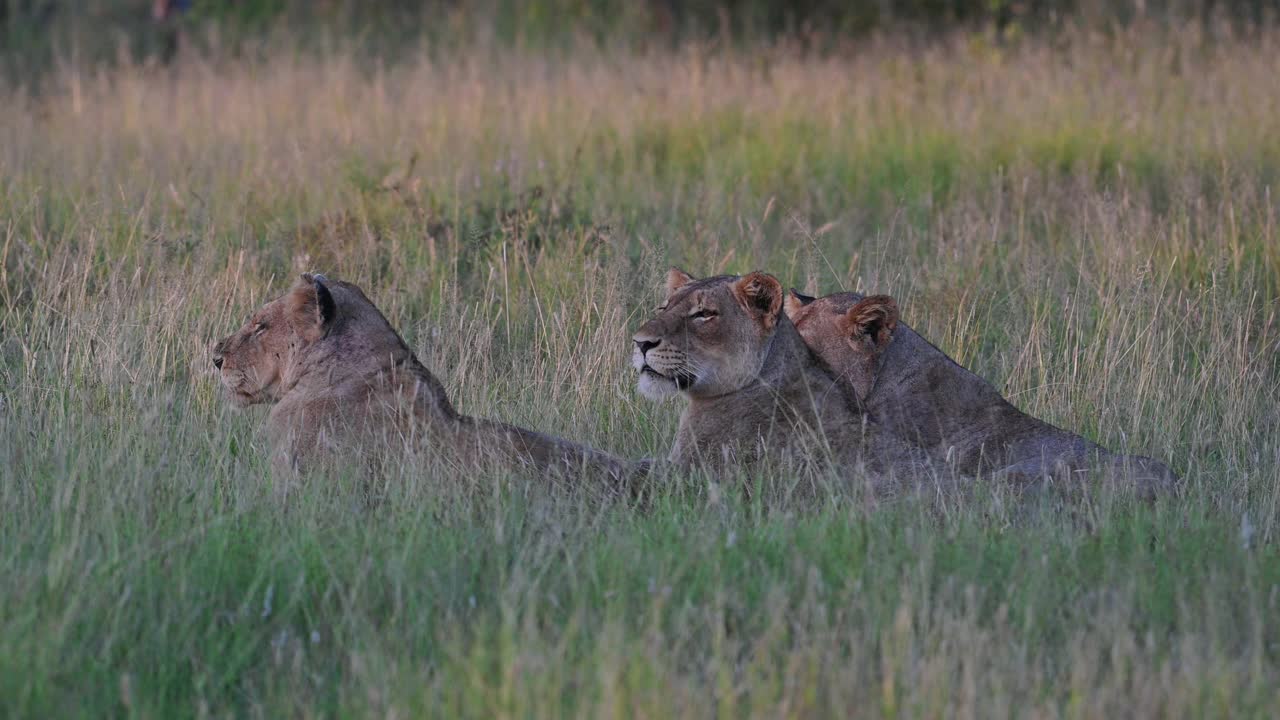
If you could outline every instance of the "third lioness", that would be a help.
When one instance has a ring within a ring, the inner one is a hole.
[[[641,393],[653,399],[681,393],[689,398],[669,458],[676,466],[698,465],[720,467],[728,462],[751,463],[761,455],[790,452],[804,454],[827,451],[841,468],[864,464],[879,480],[891,475],[921,478],[928,459],[923,453],[878,428],[847,401],[831,374],[820,366],[783,311],[783,290],[777,279],[765,273],[697,279],[674,268],[667,276],[667,297],[655,316],[635,332],[633,356]]]
[[[840,293],[816,299],[791,290],[784,309],[810,349],[835,374],[851,401],[858,404],[898,437],[951,460],[964,473],[984,472],[1012,479],[1035,479],[1064,473],[1081,474],[1092,466],[1117,471],[1129,478],[1143,495],[1173,487],[1178,479],[1163,463],[1147,457],[1117,455],[1086,439],[1019,411],[985,380],[962,367],[899,320],[898,306],[890,296]]]

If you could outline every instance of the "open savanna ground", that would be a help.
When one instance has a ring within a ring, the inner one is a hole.
[[[372,61],[339,48],[323,56],[268,47],[239,55],[181,55],[171,66],[59,64],[31,86],[0,86],[0,716],[529,716],[1271,716],[1280,705],[1280,245],[1280,35],[1262,32],[1238,42],[1202,38],[1194,28],[994,45],[975,35],[918,47],[882,39],[824,58],[792,50],[524,51],[485,47]],[[744,478],[772,490],[750,495],[702,477],[670,477],[642,507],[580,488],[444,470],[418,458],[384,475],[374,495],[360,478],[336,473],[283,488],[271,476],[260,408],[236,413],[222,398],[208,349],[307,269],[361,284],[467,414],[500,418],[632,457],[665,455],[681,403],[651,404],[635,395],[629,336],[658,303],[662,275],[673,262],[698,275],[763,269],[810,293],[855,289],[895,295],[909,324],[1027,410],[1115,449],[1161,457],[1187,481],[1181,495],[1148,506],[1106,491],[1030,507],[985,482],[961,502],[906,500],[874,506],[838,482],[793,494],[789,477]]]

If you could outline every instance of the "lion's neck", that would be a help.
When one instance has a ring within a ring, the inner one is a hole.
[[[758,378],[758,384],[771,391],[775,391],[790,386],[805,383],[808,371],[815,367],[813,355],[789,319],[784,314],[780,319],[776,328]]]
[[[681,418],[680,425],[669,459],[678,465],[717,460],[729,446],[751,455],[763,439],[769,438],[775,449],[785,446],[797,427],[837,429],[851,417],[833,379],[817,366],[812,354],[790,321],[783,316],[776,329],[759,372],[752,380],[733,392],[711,397],[693,397]]]
[[[286,376],[285,393],[310,397],[335,396],[353,399],[362,395],[371,387],[390,385],[434,414],[452,418],[457,415],[442,385],[397,336],[389,337],[382,333],[372,336],[353,332],[332,335],[300,352]]]

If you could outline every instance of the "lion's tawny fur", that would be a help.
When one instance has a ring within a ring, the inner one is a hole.
[[[829,372],[820,366],[782,310],[782,288],[776,279],[763,273],[696,279],[674,268],[668,275],[667,298],[655,315],[634,334],[633,364],[639,373],[640,392],[654,399],[679,393],[688,398],[668,460],[678,466],[722,466],[726,461],[753,462],[763,451],[774,453],[790,449],[814,452],[814,440],[828,448],[839,466],[859,465],[876,473],[906,475],[922,472],[927,461],[925,456],[878,429],[849,403]]]
[[[338,456],[375,446],[380,451],[415,448],[463,466],[492,461],[510,468],[562,476],[585,472],[619,481],[644,471],[644,463],[631,463],[571,442],[503,423],[468,417],[456,411],[439,380],[423,365],[373,304],[356,285],[306,273],[289,292],[258,309],[246,325],[215,345],[214,356],[229,397],[238,405],[271,404],[267,425],[277,467],[298,471],[322,456]]]
[[[786,312],[807,345],[833,374],[849,397],[893,434],[926,450],[936,458],[947,458],[961,473],[983,473],[1022,481],[1052,477],[1082,477],[1089,467],[1102,467],[1124,473],[1144,496],[1173,487],[1177,478],[1164,464],[1147,457],[1115,455],[1095,443],[1017,410],[988,382],[958,364],[899,320],[897,304],[887,296],[865,296],[855,293],[837,293],[816,300],[792,291],[786,299]]]

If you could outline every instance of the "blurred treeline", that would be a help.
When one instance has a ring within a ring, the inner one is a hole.
[[[1105,32],[1141,23],[1154,29],[1196,23],[1209,34],[1242,35],[1277,21],[1280,0],[477,0],[43,0],[0,0],[0,62],[9,73],[37,73],[52,62],[97,62],[116,59],[167,61],[183,45],[241,53],[284,40],[300,48],[327,48],[339,44],[385,59],[422,47],[445,48],[481,43],[521,48],[567,48],[585,43],[640,49],[704,40],[742,45],[783,41],[821,52],[838,50],[876,33],[927,39],[958,31],[987,31],[1000,41],[1081,29]]]

